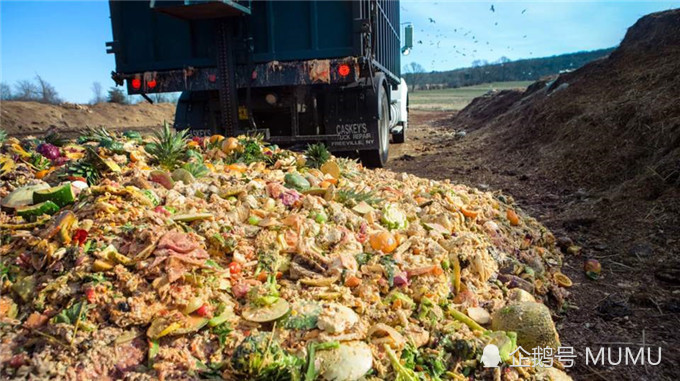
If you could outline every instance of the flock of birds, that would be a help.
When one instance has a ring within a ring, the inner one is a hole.
[[[460,43],[452,45],[453,51],[457,56],[475,59],[478,53],[487,48],[489,52],[494,52],[494,45],[489,41],[482,41],[476,37],[474,31],[462,27],[458,27],[448,31],[458,34],[464,38],[468,39],[474,44],[479,44],[472,47],[465,43],[461,44]],[[445,42],[441,40],[447,37],[440,28],[436,28],[436,34],[433,36],[421,28],[419,32],[424,33],[425,41],[429,41],[429,45],[440,49]],[[489,11],[495,14],[496,10],[495,6],[491,4]],[[436,20],[432,17],[428,17],[429,23],[436,24]],[[449,62],[447,58],[438,60],[441,63]],[[526,13],[528,9],[524,8],[519,14],[523,15]],[[423,40],[419,39],[416,43],[421,45],[425,44]],[[513,51],[512,47],[508,45],[505,51]],[[499,26],[498,21],[494,21],[494,26]],[[432,60],[431,64],[434,68],[435,60]],[[528,35],[523,35],[522,38],[526,39]],[[402,5],[402,11],[406,9]],[[533,52],[529,52],[529,55],[533,55]],[[462,45],[468,45],[467,48]],[[434,56],[436,57],[436,52]]]

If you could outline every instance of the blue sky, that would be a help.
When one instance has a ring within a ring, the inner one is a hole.
[[[409,56],[402,58],[402,63],[418,62],[429,71],[471,66],[474,60],[496,61],[503,56],[512,59],[544,57],[558,54],[611,47],[619,44],[629,26],[642,16],[654,12],[679,7],[680,3],[667,1],[572,1],[568,2],[550,1],[519,2],[515,1],[401,1],[401,22],[413,22],[415,47]]]
[[[403,58],[403,63],[419,62],[428,70],[444,70],[468,66],[476,59],[493,61],[503,56],[513,59],[545,56],[582,50],[589,50],[613,46],[619,43],[628,27],[644,14],[672,8],[677,2],[664,1],[554,2],[541,1],[523,2],[512,2],[450,1],[402,1],[402,22],[411,21],[414,25],[416,46],[409,56]],[[93,82],[99,81],[105,89],[113,85],[109,73],[115,69],[113,56],[105,54],[105,42],[112,40],[106,1],[41,2],[0,0],[0,81],[10,84],[23,79],[30,79],[39,74],[56,88],[64,99],[75,102],[87,102],[92,96],[90,88]]]

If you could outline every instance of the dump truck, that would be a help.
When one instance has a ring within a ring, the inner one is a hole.
[[[381,168],[387,161],[390,139],[396,144],[404,141],[408,125],[408,89],[400,71],[401,54],[408,54],[412,46],[413,29],[410,24],[401,29],[398,1],[379,0],[331,1],[251,1],[219,0],[153,1],[109,1],[113,40],[107,43],[107,52],[115,55],[115,70],[111,75],[117,85],[126,86],[128,94],[138,94],[150,101],[149,93],[182,92],[177,104],[174,127],[179,130],[187,129],[195,136],[260,134],[270,143],[288,147],[303,147],[312,143],[322,142],[334,153],[358,154],[364,165]]]

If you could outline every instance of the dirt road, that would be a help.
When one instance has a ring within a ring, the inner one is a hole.
[[[518,204],[554,232],[557,237],[569,238],[584,249],[578,255],[565,254],[564,272],[574,281],[569,301],[556,318],[563,346],[572,346],[577,354],[576,365],[569,371],[575,379],[619,380],[623,379],[648,380],[677,379],[680,317],[680,280],[680,268],[666,257],[656,252],[653,245],[670,248],[677,244],[676,237],[667,237],[652,218],[646,225],[623,213],[618,218],[604,217],[600,209],[608,209],[604,201],[593,190],[568,188],[551,178],[538,175],[529,162],[512,169],[503,168],[480,143],[482,131],[456,134],[456,126],[452,125],[450,112],[413,111],[410,115],[410,124],[406,144],[391,145],[389,168],[435,179],[442,179],[490,190],[499,190],[514,197]],[[596,354],[600,348],[612,347],[613,359],[616,363],[619,348],[630,347],[636,354],[642,344],[652,347],[652,360],[656,361],[657,346],[662,348],[662,363],[657,366],[628,365],[609,366],[586,364],[585,352],[588,347]],[[588,279],[582,270],[585,258],[596,258],[602,263],[603,276],[595,281]]]

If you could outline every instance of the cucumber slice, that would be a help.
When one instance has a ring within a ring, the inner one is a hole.
[[[127,130],[123,132],[123,136],[129,139],[137,140],[141,140],[142,138],[141,133],[137,131],[131,130]]]
[[[242,318],[249,321],[260,323],[276,320],[285,315],[290,309],[290,304],[285,300],[280,298],[272,304],[267,306],[260,306],[246,307],[242,313]]]
[[[228,321],[233,320],[236,316],[233,311],[233,307],[222,304],[218,308],[217,313],[214,317],[210,319],[208,323],[209,327],[214,327],[222,324]]]
[[[35,191],[33,194],[33,200],[34,204],[41,203],[47,201],[51,201],[60,207],[63,207],[74,202],[75,200],[75,195],[72,187],[70,183],[66,183],[66,184],[48,189]]]
[[[0,204],[3,208],[11,209],[15,209],[19,207],[30,205],[33,203],[33,195],[35,191],[48,189],[51,187],[45,183],[38,183],[40,184],[31,185],[18,188],[3,198]]]
[[[51,201],[46,201],[35,205],[22,207],[16,209],[17,215],[24,218],[41,216],[45,214],[52,215],[58,212],[60,208],[58,205]]]
[[[289,188],[292,188],[301,191],[310,188],[310,184],[308,180],[299,174],[297,173],[287,173],[284,177],[284,185]]]

